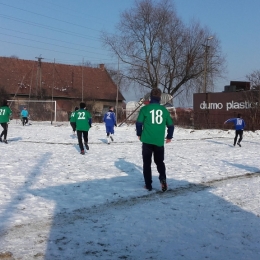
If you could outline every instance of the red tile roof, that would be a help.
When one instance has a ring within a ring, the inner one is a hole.
[[[101,64],[99,68],[85,67],[73,65],[58,64],[56,63],[41,62],[41,68],[40,70],[38,61],[24,60],[14,58],[0,57],[0,86],[4,86],[9,94],[25,95],[29,95],[31,89],[31,96],[35,95],[39,95],[41,88],[44,92],[44,96],[50,98],[52,95],[52,87],[53,89],[53,97],[76,98],[81,98],[82,94],[82,79],[83,81],[83,92],[84,100],[116,100],[117,88],[104,66]],[[118,100],[120,101],[125,100],[119,90]],[[41,73],[42,84],[40,89],[40,75]]]

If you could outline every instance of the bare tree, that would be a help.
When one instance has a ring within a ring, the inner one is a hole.
[[[97,66],[95,65],[94,65],[90,62],[92,61],[83,61],[80,63],[78,63],[79,66],[90,67],[94,68],[95,67]]]
[[[124,75],[122,70],[115,69],[111,67],[107,67],[106,69],[114,83],[119,87],[120,91],[125,91],[125,92],[129,91],[129,90],[131,83]]]
[[[256,105],[253,110],[254,112],[253,114],[252,112],[254,118],[259,118],[260,110],[260,70],[257,70],[248,75],[246,75],[246,78],[250,81],[251,85],[251,90],[254,90],[251,92],[255,93],[253,97],[253,99],[252,96],[249,99],[250,102],[256,102],[257,106]],[[256,101],[257,98],[257,103]],[[254,122],[257,120],[253,121]],[[257,110],[256,108],[257,107]],[[260,125],[260,122],[259,123]]]
[[[252,89],[259,89],[260,87],[260,70],[257,70],[248,75],[246,75],[246,77],[251,83]]]
[[[205,45],[208,37],[214,35],[206,28],[202,28],[198,22],[194,22],[187,26],[178,17],[174,8],[169,0],[165,0],[155,3],[151,0],[139,0],[133,8],[122,13],[120,22],[117,28],[117,35],[111,35],[103,33],[102,38],[105,45],[126,65],[125,76],[130,80],[136,82],[140,86],[150,89],[157,87],[163,88],[163,92],[173,95],[182,87],[191,87],[195,88],[196,84],[191,84],[190,82],[197,79],[202,76],[204,71],[205,51]],[[220,75],[223,70],[224,60],[221,54],[219,42],[215,34],[211,43],[207,66],[207,72],[211,79]]]
[[[20,58],[16,55],[11,55],[10,58],[18,59]]]
[[[247,128],[252,130],[254,131],[258,129],[259,129],[260,123],[260,115],[259,96],[259,91],[254,89],[250,89],[252,90],[242,92],[243,97],[247,103],[246,111],[244,116],[242,117],[246,117],[247,124]]]

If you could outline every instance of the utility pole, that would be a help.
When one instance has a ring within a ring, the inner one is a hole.
[[[209,124],[209,111],[208,107],[209,99],[209,93],[207,91],[207,73],[208,57],[208,53],[210,46],[208,45],[208,41],[213,39],[213,36],[211,36],[206,39],[206,45],[203,44],[204,48],[205,46],[205,51],[204,68],[204,81],[203,92],[205,93],[206,97],[205,96],[207,106],[206,115],[206,121],[208,129],[210,127]]]
[[[83,69],[84,65],[84,59],[83,57],[82,64],[82,100],[81,100],[83,103],[83,93],[84,87],[83,86],[84,80],[83,76],[84,77]]]
[[[203,92],[206,93],[207,91],[207,71],[208,55],[208,51],[210,46],[208,45],[208,41],[214,38],[213,37],[212,35],[210,38],[209,36],[206,40],[206,45],[203,44],[203,45],[205,48],[205,52],[204,67],[204,85]]]
[[[34,57],[38,60],[37,75],[37,79],[36,92],[36,96],[38,96],[38,85],[40,89],[40,95],[42,98],[42,75],[41,64],[42,64],[41,60],[45,58],[39,57]]]
[[[53,93],[55,81],[55,60],[54,58],[53,69],[53,77],[52,92],[52,98],[51,109],[52,107],[51,112],[51,123],[52,125],[53,117],[52,118],[53,111]]]
[[[34,62],[33,65],[32,72],[30,84],[29,95],[29,101],[30,101],[32,88],[33,75],[34,67]],[[28,104],[28,112],[29,110],[30,102]]]
[[[117,125],[118,113],[118,101],[119,87],[119,57],[118,59],[118,63],[117,78],[117,88],[116,103],[116,123]]]

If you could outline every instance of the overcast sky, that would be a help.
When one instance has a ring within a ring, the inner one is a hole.
[[[117,62],[102,45],[100,40],[101,30],[113,33],[120,18],[121,12],[134,6],[135,0],[76,0],[72,1],[68,0],[43,1],[37,0],[0,0],[0,56],[8,57],[14,55],[21,59],[35,60],[40,56],[44,58],[42,62],[54,62],[69,64],[80,64],[83,60],[96,64],[103,63],[111,67],[117,67]],[[260,36],[258,31],[260,24],[260,0],[173,0],[178,15],[187,23],[194,19],[199,20],[202,26],[206,26],[219,38],[227,63],[227,70],[226,78],[216,83],[216,91],[222,91],[231,80],[246,80],[245,76],[255,70],[260,69],[260,54],[259,50]]]

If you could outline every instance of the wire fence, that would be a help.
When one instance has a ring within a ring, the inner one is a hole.
[[[224,122],[230,118],[236,118],[238,113],[239,112],[229,112],[231,113],[223,112],[204,111],[202,112],[194,112],[193,117],[193,125],[195,129],[233,129],[234,127],[232,123],[230,123],[224,124]],[[255,131],[256,130],[260,129],[260,111],[254,110],[256,111],[245,111],[241,113],[244,120],[246,124],[245,130]]]
[[[55,112],[55,106],[53,101],[34,101],[34,102],[26,100],[9,100],[10,104],[10,107],[12,111],[12,118],[15,119],[21,119],[21,112],[26,106],[26,108],[29,113],[29,118],[30,120],[39,121],[53,121],[56,115]]]
[[[231,123],[224,124],[224,122],[230,118],[236,118],[238,113],[237,111],[229,112],[209,111],[211,110],[201,111],[195,111],[191,109],[178,109],[169,111],[173,120],[175,126],[180,126],[185,128],[202,129],[224,129],[222,130],[234,129],[234,125]],[[245,121],[246,125],[245,130],[255,131],[260,129],[260,110],[253,110],[249,110],[239,111],[242,115],[242,117]],[[135,112],[132,117],[128,118],[130,119],[125,122],[128,124],[134,124],[136,121],[139,112]],[[126,117],[132,111],[126,111]]]
[[[233,124],[224,124],[225,121],[230,118],[236,118],[238,113],[242,113],[242,118],[245,120],[246,126],[245,130],[249,130],[254,131],[260,129],[260,108],[258,109],[254,108],[241,111],[223,111],[211,110],[195,111],[191,109],[178,108],[170,107],[172,108],[167,108],[173,120],[175,125],[187,128],[202,129],[233,129]],[[29,112],[29,119],[35,121],[54,121],[55,119],[58,121],[69,121],[69,112],[63,109],[55,111],[55,105],[51,102],[28,102],[24,100],[22,101],[12,101],[11,107],[13,114],[13,119],[21,119],[21,111],[25,106]],[[135,124],[140,110],[130,109],[123,109],[120,107],[117,111],[117,123],[119,124],[123,122],[127,124]],[[92,115],[92,122],[99,123],[103,122],[104,115],[107,109],[101,112],[96,111],[94,107],[90,106],[88,109]]]

